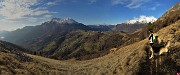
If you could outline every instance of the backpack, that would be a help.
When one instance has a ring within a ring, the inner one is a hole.
[[[158,43],[158,36],[155,36],[154,40],[153,38],[153,43]]]
[[[157,34],[153,34],[153,42],[156,47],[159,43],[158,40],[158,35]]]

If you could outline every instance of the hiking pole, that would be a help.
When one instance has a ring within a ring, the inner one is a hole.
[[[157,65],[158,67],[157,62],[157,58],[155,59],[156,69],[156,75],[157,75]]]

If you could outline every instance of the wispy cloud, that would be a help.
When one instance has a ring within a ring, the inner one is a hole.
[[[151,0],[111,0],[112,3],[110,4],[115,5],[124,5],[126,7],[133,9],[134,8],[138,8],[144,4],[145,3]]]
[[[25,21],[31,22],[35,22],[39,19],[32,17],[24,17],[20,18],[13,18],[7,19],[5,20],[12,21],[24,21],[27,22]]]
[[[37,16],[41,16],[49,14],[56,13],[54,12],[49,11],[46,7],[35,7],[41,4],[38,1],[40,0],[2,0],[0,3],[0,15],[4,17],[2,18],[9,21],[31,21],[35,22],[33,21],[38,21],[38,20]]]
[[[47,18],[52,18],[52,15],[45,15],[42,17]]]
[[[52,1],[45,3],[49,6],[52,6],[57,5],[64,0],[54,0],[56,1]]]
[[[159,8],[160,5],[161,4],[157,3],[151,7],[150,10],[156,10],[158,6]]]
[[[57,3],[55,2],[48,2],[47,5],[57,5]]]
[[[97,2],[97,0],[89,0],[89,4],[92,4]]]
[[[127,0],[112,0],[112,5],[125,4],[123,3]]]
[[[48,14],[58,13],[56,12],[51,12],[45,9],[43,10],[36,10],[31,13],[32,16],[38,16]]]

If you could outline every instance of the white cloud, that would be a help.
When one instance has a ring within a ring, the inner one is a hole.
[[[54,13],[56,12],[50,12],[47,10],[37,10],[35,11],[34,11],[29,15],[38,16],[46,14]]]
[[[36,0],[27,0],[29,1],[25,0],[3,0],[0,4],[0,14],[5,17],[8,18],[20,18],[27,15],[31,14],[31,13],[32,9],[31,11],[30,6],[35,5],[37,3]]]
[[[110,0],[112,1],[112,5],[117,5],[121,4],[119,5],[124,5],[124,6],[132,9],[133,8],[137,8],[141,6],[145,3],[151,0]]]
[[[128,24],[140,23],[144,23],[155,22],[157,19],[153,16],[145,16],[143,15],[138,18],[134,18],[131,20],[124,22]]]
[[[41,3],[38,2],[38,0],[1,0],[0,5],[0,15],[3,16],[3,19],[11,21],[16,21],[14,22],[19,21],[35,21],[39,20],[35,17],[48,14],[51,14],[55,12],[51,12],[45,7],[35,7],[37,6]]]

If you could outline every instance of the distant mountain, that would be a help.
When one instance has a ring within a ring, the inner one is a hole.
[[[142,28],[146,26],[146,24],[142,23],[129,24],[124,23],[120,24],[117,24],[115,28],[113,29],[122,31],[127,32],[133,32],[137,30],[138,29]]]
[[[116,25],[86,25],[96,30],[101,31],[112,31],[115,26]]]
[[[136,23],[132,24],[122,23],[121,24],[113,25],[86,25],[98,31],[118,31],[129,32],[127,33],[133,32],[146,26],[146,24],[144,23]]]
[[[51,41],[54,40],[58,41],[60,37],[61,38],[63,39],[66,34],[74,30],[91,30],[93,29],[89,27],[84,25],[84,24],[76,22],[75,20],[71,19],[65,19],[53,18],[52,20],[45,22],[40,25],[34,26],[27,26],[21,29],[18,29],[9,33],[6,36],[5,35],[3,40],[16,44],[25,48],[27,48],[33,50],[40,50]]]

